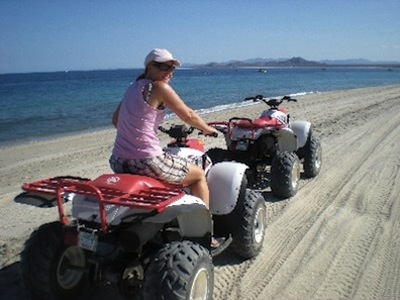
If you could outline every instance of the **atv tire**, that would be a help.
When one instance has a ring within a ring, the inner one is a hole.
[[[238,230],[232,234],[233,240],[231,247],[235,253],[244,258],[247,259],[254,257],[260,252],[263,244],[265,232],[265,222],[266,212],[265,201],[261,193],[248,189],[247,188],[244,201],[238,203],[238,213],[236,221],[242,220]]]
[[[43,225],[33,232],[27,241],[21,254],[20,270],[23,283],[31,295],[32,299],[78,299],[87,283],[87,278],[84,272],[77,268],[85,269],[86,260],[84,251],[78,247],[65,245],[63,241],[64,239],[63,225],[59,222],[51,222]],[[72,265],[74,268],[67,268]]]
[[[271,186],[272,194],[280,198],[287,198],[291,197],[295,195],[298,189],[300,177],[300,161],[297,155],[293,152],[285,152],[278,152],[274,157],[272,161],[271,168]]]
[[[211,148],[213,149],[209,149],[206,153],[210,158],[213,164],[215,164],[223,161],[228,160],[228,151],[220,148]]]
[[[303,165],[304,173],[306,177],[311,178],[316,177],[320,171],[322,163],[322,148],[320,142],[313,136],[315,135],[310,134],[310,135],[305,146],[304,147],[304,158]]]
[[[212,259],[209,251],[199,244],[186,240],[180,242],[176,241],[166,244],[156,253],[149,266],[146,272],[145,279],[143,299],[148,300],[156,299],[175,300],[182,299],[180,300],[192,299],[211,300],[213,295],[213,289],[214,279]]]

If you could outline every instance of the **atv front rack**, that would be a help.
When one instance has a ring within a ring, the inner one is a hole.
[[[120,190],[116,189],[102,187],[98,187],[94,181],[87,179],[75,177],[55,177],[38,181],[31,183],[25,183],[22,187],[24,191],[42,194],[55,195],[60,219],[63,224],[68,224],[69,220],[65,217],[63,204],[65,203],[63,195],[66,193],[73,193],[96,198],[98,202],[102,231],[106,232],[108,228],[108,224],[106,214],[105,205],[117,205],[147,210],[157,212],[162,212],[170,204],[181,198],[184,194],[183,189],[179,188],[146,187],[135,193],[126,193]]]

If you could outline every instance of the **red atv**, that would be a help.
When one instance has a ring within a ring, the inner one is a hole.
[[[261,101],[268,105],[269,109],[263,111],[259,117],[253,120],[245,117],[235,117],[223,122],[213,122],[209,124],[225,134],[227,149],[210,149],[207,153],[214,163],[225,161],[234,161],[241,162],[249,166],[248,175],[250,183],[253,187],[265,181],[269,181],[272,192],[275,196],[282,198],[292,197],[298,190],[302,161],[304,175],[309,178],[316,177],[321,168],[322,160],[322,148],[320,143],[313,133],[311,123],[307,121],[297,121],[291,122],[290,117],[285,108],[279,106],[284,101],[298,101],[288,96],[278,99],[268,99],[260,95],[249,97],[244,100]]]
[[[78,299],[88,284],[97,285],[116,284],[125,299],[212,299],[214,278],[212,256],[219,254],[228,247],[244,258],[255,257],[260,251],[264,240],[265,222],[265,201],[260,193],[248,189],[245,173],[247,166],[241,163],[227,162],[213,165],[200,140],[186,137],[194,130],[181,126],[174,126],[169,129],[160,128],[174,139],[164,150],[184,156],[205,169],[210,190],[210,211],[200,199],[189,194],[184,186],[173,186],[149,177],[129,174],[105,174],[93,180],[73,177],[59,177],[41,180],[23,185],[24,192],[15,198],[16,202],[42,207],[58,207],[59,220],[39,227],[26,242],[22,252],[20,266],[23,283],[34,299]],[[211,249],[211,236],[224,238],[219,248]]]

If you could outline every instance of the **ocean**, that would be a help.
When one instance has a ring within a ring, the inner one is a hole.
[[[122,70],[73,71],[44,73],[0,74],[0,146],[24,142],[30,142],[59,135],[103,129],[111,126],[111,116],[130,83],[144,70],[142,69]],[[171,84],[187,105],[200,113],[216,111],[246,104],[243,98],[260,94],[266,97],[277,97],[285,95],[299,95],[345,89],[400,84],[400,69],[375,68],[270,68],[261,70],[254,68],[226,69],[176,69]]]

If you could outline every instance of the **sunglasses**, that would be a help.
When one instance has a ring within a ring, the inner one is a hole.
[[[154,62],[152,65],[156,67],[158,69],[162,71],[173,71],[175,70],[175,66],[166,64],[167,63],[162,63]]]

